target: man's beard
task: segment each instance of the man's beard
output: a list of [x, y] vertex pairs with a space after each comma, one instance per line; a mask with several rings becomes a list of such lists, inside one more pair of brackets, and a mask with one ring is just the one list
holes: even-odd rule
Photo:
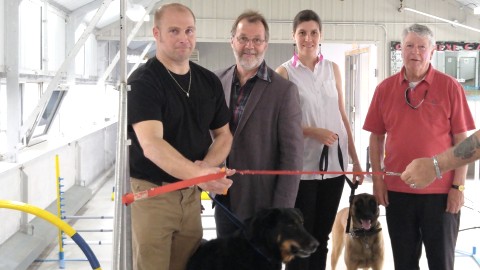
[[[252, 70], [256, 68], [262, 63], [264, 59], [265, 51], [264, 52], [260, 54], [258, 53], [254, 50], [245, 50], [241, 51], [241, 55], [235, 50], [234, 49], [234, 54], [237, 61], [242, 68], [248, 71], [248, 70]], [[242, 57], [245, 53], [246, 52], [250, 54], [255, 56], [254, 57], [253, 59], [248, 59], [248, 60], [243, 57]]]

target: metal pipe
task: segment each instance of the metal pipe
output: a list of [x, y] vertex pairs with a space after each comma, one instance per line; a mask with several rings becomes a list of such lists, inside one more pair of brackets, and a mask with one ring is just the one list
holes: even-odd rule
[[469, 30], [477, 32], [480, 32], [480, 29], [468, 26], [454, 21], [449, 20], [433, 15], [426, 13], [410, 8], [403, 8], [403, 10], [408, 11], [419, 14], [425, 16], [435, 19], [452, 24], [452, 25], [462, 27]]
[[[61, 217], [63, 210], [62, 208], [63, 206], [62, 202], [63, 186], [61, 182], [64, 180], [60, 176], [60, 164], [59, 157], [58, 153], [55, 157], [55, 173], [57, 197], [57, 217]], [[58, 229], [58, 234], [57, 232], [59, 251], [58, 255], [59, 261], [59, 266], [60, 270], [65, 268], [64, 253], [63, 231], [60, 229]]]
[[[120, 46], [122, 46], [122, 29], [125, 33], [123, 33], [124, 38], [126, 37], [125, 49], [134, 38], [144, 22], [145, 21], [141, 20], [135, 23], [135, 25], [128, 36], [127, 38], [126, 32], [126, 30], [127, 24], [126, 19], [124, 24], [120, 23], [123, 27], [123, 29], [121, 27], [120, 32]], [[121, 48], [120, 50], [112, 60], [108, 67], [106, 69], [104, 73], [99, 80], [99, 83], [104, 83], [113, 70], [119, 60], [122, 61], [120, 58], [122, 53]], [[153, 9], [157, 1], [156, 0], [152, 0], [145, 10], [144, 17]], [[126, 17], [121, 15], [121, 19]], [[125, 51], [125, 57], [126, 55], [126, 49]], [[121, 65], [123, 65], [122, 62]]]
[[[94, 241], [96, 240], [93, 240], [89, 241], [84, 241], [89, 245], [110, 245], [113, 243], [110, 241], [100, 241], [102, 240]], [[77, 244], [73, 241], [64, 241], [64, 245], [75, 245]]]
[[126, 30], [127, 23], [126, 16], [127, 0], [120, 0], [120, 55], [119, 68], [120, 72], [119, 99], [119, 107], [117, 133], [117, 140], [115, 172], [115, 196], [114, 229], [112, 260], [112, 270], [127, 270], [132, 269], [132, 265], [130, 237], [130, 218], [128, 209], [122, 203], [121, 199], [122, 195], [126, 190], [127, 177], [128, 173], [127, 170], [128, 166], [127, 159], [128, 152], [127, 125], [127, 84], [126, 80], [127, 70], [126, 60], [127, 50], [127, 28]]
[[113, 219], [113, 216], [63, 216], [62, 219]]
[[137, 69], [140, 64], [141, 59], [143, 59], [149, 51], [151, 47], [153, 44], [153, 42], [149, 42], [145, 47], [134, 66], [131, 69], [128, 75], [128, 77], [129, 77], [133, 71]]
[[82, 230], [78, 229], [75, 231], [80, 232], [113, 232], [113, 229], [84, 229]]

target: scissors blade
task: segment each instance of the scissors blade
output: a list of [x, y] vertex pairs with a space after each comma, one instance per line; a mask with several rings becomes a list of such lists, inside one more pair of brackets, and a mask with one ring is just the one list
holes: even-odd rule
[[396, 172], [392, 172], [386, 171], [385, 174], [391, 176], [401, 176], [401, 173]]

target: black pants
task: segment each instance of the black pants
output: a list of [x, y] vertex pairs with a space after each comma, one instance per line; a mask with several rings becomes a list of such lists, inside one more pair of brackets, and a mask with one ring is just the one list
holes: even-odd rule
[[307, 231], [313, 235], [317, 239], [320, 244], [317, 250], [308, 259], [296, 258], [286, 266], [288, 270], [324, 270], [326, 267], [326, 263], [328, 251], [328, 243], [329, 237], [335, 218], [343, 191], [345, 181], [344, 175], [339, 177], [323, 180], [304, 180], [300, 181], [299, 189], [296, 201], [295, 207], [300, 209], [304, 216], [304, 225]]
[[424, 245], [429, 267], [429, 269], [442, 270], [454, 270], [455, 247], [458, 234], [460, 219], [460, 214], [452, 214], [445, 212], [447, 201], [447, 194], [414, 194], [394, 192], [388, 191], [389, 205], [386, 209], [386, 217], [393, 253], [395, 270], [418, 270], [422, 249], [422, 242]]

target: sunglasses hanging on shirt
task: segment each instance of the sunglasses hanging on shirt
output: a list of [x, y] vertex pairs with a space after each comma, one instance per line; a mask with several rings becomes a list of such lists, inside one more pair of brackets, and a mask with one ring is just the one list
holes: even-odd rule
[[411, 108], [416, 110], [417, 109], [422, 105], [425, 100], [426, 97], [428, 93], [428, 89], [426, 90], [425, 91], [424, 95], [422, 99], [419, 103], [415, 105], [410, 102], [409, 94], [413, 91], [413, 89], [412, 87], [408, 87], [405, 91], [405, 100], [408, 106]]

